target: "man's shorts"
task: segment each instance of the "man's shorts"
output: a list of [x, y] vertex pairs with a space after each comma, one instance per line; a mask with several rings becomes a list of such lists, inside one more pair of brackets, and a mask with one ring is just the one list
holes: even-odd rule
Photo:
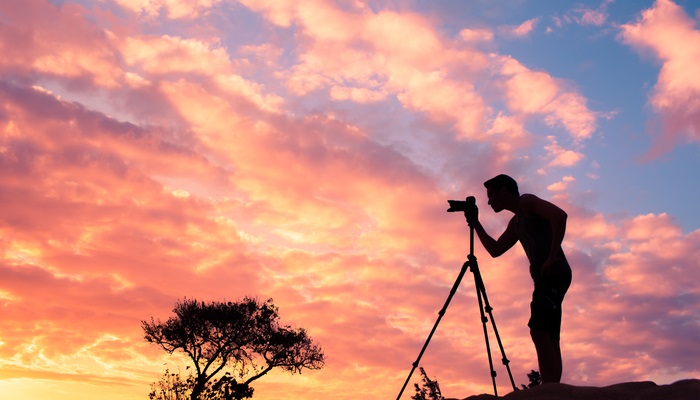
[[549, 332], [551, 338], [556, 341], [560, 340], [560, 335], [562, 315], [562, 303], [565, 295], [571, 283], [572, 276], [570, 268], [566, 268], [565, 270], [556, 274], [540, 277], [535, 283], [535, 288], [533, 292], [531, 306], [531, 317], [528, 323], [529, 327], [534, 330], [544, 330]]

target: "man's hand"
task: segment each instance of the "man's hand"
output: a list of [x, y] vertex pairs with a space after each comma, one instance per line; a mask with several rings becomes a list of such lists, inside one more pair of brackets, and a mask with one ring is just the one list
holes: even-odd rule
[[471, 209], [464, 212], [465, 218], [471, 228], [475, 227], [479, 224], [478, 215], [478, 208], [475, 204]]

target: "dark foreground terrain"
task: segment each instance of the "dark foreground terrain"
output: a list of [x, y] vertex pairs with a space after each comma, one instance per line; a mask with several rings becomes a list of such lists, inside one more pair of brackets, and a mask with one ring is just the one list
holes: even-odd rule
[[[515, 391], [498, 398], [493, 395], [485, 394], [467, 397], [463, 400], [493, 400], [497, 399], [512, 400], [615, 400], [700, 400], [700, 380], [693, 379], [679, 381], [668, 385], [658, 385], [653, 382], [636, 382], [622, 383], [604, 387], [596, 387], [574, 386], [566, 384], [546, 384], [531, 389]], [[456, 399], [445, 399], [449, 400], [458, 400]]]

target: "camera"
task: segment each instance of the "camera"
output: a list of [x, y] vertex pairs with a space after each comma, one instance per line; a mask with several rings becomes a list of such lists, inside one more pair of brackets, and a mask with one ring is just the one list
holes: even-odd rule
[[465, 201], [457, 200], [447, 200], [450, 207], [446, 212], [465, 212], [469, 213], [474, 211], [476, 208], [476, 202], [474, 196], [468, 196]]
[[465, 201], [457, 200], [447, 200], [450, 206], [446, 212], [464, 212], [467, 220], [471, 223], [477, 220], [478, 216], [478, 209], [476, 205], [475, 197], [469, 195]]

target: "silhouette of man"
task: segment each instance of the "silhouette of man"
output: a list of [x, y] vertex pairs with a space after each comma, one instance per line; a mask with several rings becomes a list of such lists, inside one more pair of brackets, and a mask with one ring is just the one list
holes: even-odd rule
[[471, 214], [465, 213], [469, 226], [473, 227], [484, 247], [492, 257], [498, 257], [514, 246], [520, 240], [530, 264], [530, 273], [534, 283], [534, 289], [531, 305], [531, 317], [528, 323], [532, 339], [536, 349], [539, 368], [543, 383], [560, 382], [562, 373], [562, 360], [560, 346], [560, 333], [562, 313], [561, 306], [572, 279], [572, 273], [561, 246], [565, 234], [567, 214], [557, 206], [532, 194], [519, 194], [517, 182], [509, 176], [501, 174], [483, 183], [487, 190], [488, 203], [496, 213], [507, 210], [514, 214], [507, 227], [497, 240], [491, 237], [485, 230], [479, 221], [477, 211]]

